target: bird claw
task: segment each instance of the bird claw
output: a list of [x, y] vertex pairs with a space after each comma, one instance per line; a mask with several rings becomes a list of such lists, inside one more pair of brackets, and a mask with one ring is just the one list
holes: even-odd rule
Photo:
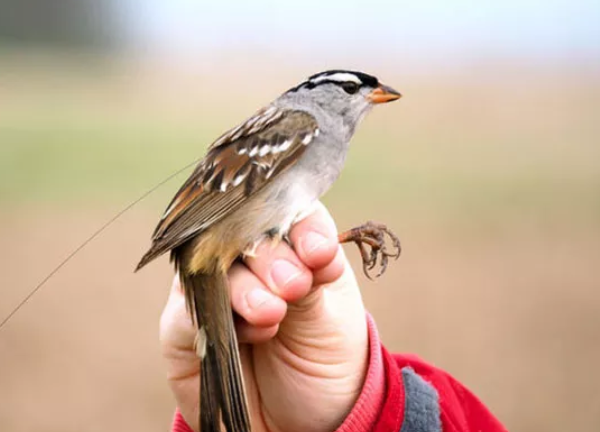
[[[372, 280], [381, 276], [386, 271], [390, 258], [398, 259], [401, 253], [401, 246], [400, 241], [396, 235], [383, 224], [381, 224], [370, 221], [362, 225], [340, 234], [338, 237], [340, 243], [353, 242], [358, 246], [363, 263], [363, 271], [368, 278]], [[388, 251], [386, 243], [386, 235], [391, 240], [394, 252]], [[379, 264], [381, 268], [374, 278], [370, 272]]]

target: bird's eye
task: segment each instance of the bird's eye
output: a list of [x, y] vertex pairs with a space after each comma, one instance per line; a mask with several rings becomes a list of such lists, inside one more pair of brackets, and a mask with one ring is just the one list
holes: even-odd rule
[[359, 89], [359, 88], [358, 84], [351, 82], [346, 82], [340, 85], [342, 86], [342, 87], [346, 93], [351, 94], [356, 94]]

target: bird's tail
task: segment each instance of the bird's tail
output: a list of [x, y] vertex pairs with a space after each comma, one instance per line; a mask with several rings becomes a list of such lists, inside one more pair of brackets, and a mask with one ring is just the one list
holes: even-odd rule
[[205, 432], [221, 432], [221, 418], [228, 432], [250, 432], [251, 428], [237, 340], [230, 303], [229, 289], [226, 274], [216, 269], [215, 273], [185, 274], [185, 270], [180, 272], [181, 283], [185, 293], [189, 310], [198, 326], [197, 351], [201, 359], [200, 410], [200, 431]]

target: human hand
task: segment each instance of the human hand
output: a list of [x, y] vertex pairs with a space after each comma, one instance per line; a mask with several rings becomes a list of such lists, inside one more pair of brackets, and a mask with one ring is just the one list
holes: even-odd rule
[[[247, 257], [244, 264], [236, 263], [228, 272], [232, 306], [238, 317], [236, 324], [242, 364], [254, 431], [332, 431], [339, 427], [352, 408], [361, 391], [368, 365], [368, 341], [366, 315], [356, 280], [337, 238], [335, 224], [324, 206], [319, 204], [315, 212], [291, 228], [290, 237], [293, 248], [283, 242], [275, 246], [266, 240], [259, 246], [254, 257]], [[160, 322], [160, 338], [167, 365], [167, 377], [183, 417], [189, 425], [198, 431], [199, 361], [194, 350], [195, 329], [186, 310], [184, 297], [176, 277]]]

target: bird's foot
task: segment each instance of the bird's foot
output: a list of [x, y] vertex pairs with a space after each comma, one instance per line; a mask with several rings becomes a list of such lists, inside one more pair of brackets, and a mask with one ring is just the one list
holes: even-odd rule
[[[401, 255], [401, 248], [400, 241], [396, 235], [383, 224], [381, 224], [370, 221], [362, 225], [342, 233], [337, 236], [340, 243], [354, 242], [358, 246], [363, 262], [363, 270], [365, 274], [369, 279], [373, 279], [370, 273], [376, 266], [379, 258], [380, 271], [375, 276], [376, 279], [386, 271], [390, 257], [396, 259]], [[386, 234], [391, 241], [395, 251], [393, 253], [388, 251], [386, 245]]]

